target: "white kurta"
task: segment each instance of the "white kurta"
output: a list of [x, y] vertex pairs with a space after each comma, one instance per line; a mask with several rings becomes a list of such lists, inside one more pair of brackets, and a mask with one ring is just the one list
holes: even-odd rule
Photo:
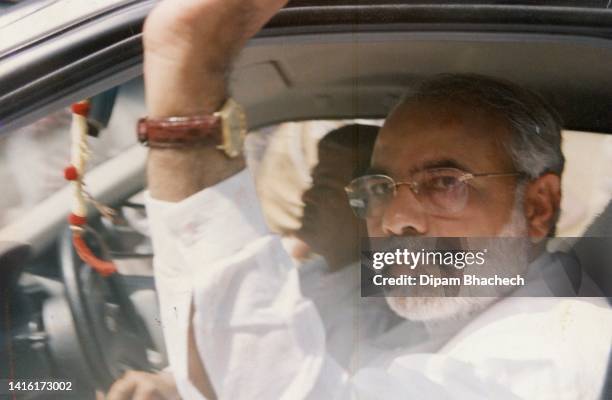
[[187, 372], [187, 335], [190, 304], [193, 298], [194, 315], [192, 320], [198, 352], [205, 365], [214, 389], [220, 399], [518, 399], [596, 399], [601, 391], [612, 341], [612, 313], [605, 299], [589, 298], [510, 298], [500, 301], [472, 320], [429, 327], [399, 319], [391, 313], [382, 298], [359, 298], [359, 269], [356, 265], [329, 275], [321, 265], [306, 265], [298, 268], [284, 250], [279, 238], [267, 232], [250, 174], [246, 171], [177, 203], [166, 203], [148, 197], [147, 202], [155, 254], [155, 274], [169, 359], [181, 394], [186, 399], [203, 399], [189, 380]]

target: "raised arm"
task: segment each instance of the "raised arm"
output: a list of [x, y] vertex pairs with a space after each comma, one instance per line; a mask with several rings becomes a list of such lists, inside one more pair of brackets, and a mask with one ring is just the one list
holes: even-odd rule
[[[149, 117], [156, 118], [209, 115], [219, 110], [228, 96], [227, 80], [233, 60], [250, 37], [256, 33], [283, 4], [286, 0], [185, 0], [179, 1], [166, 0], [159, 3], [146, 20], [144, 31], [144, 74]], [[147, 169], [149, 191], [152, 197], [158, 200], [178, 202], [241, 171], [245, 165], [243, 155], [230, 159], [216, 148], [207, 146], [177, 148], [150, 148]], [[215, 397], [203, 364], [197, 356], [191, 328], [188, 335], [189, 374], [198, 390], [208, 398]], [[175, 309], [176, 293], [177, 289], [173, 289], [174, 282], [162, 279], [163, 272], [158, 271], [158, 284], [166, 287], [160, 288], [160, 295], [167, 307]], [[169, 264], [162, 255], [158, 255], [157, 265]], [[182, 337], [170, 340], [183, 341]]]
[[[256, 33], [282, 6], [287, 0], [184, 0], [180, 1], [164, 0], [156, 7], [147, 19], [144, 29], [145, 60], [144, 65], [147, 106], [151, 117], [193, 116], [212, 113], [220, 109], [228, 95], [226, 81], [233, 61], [248, 39]], [[148, 184], [151, 195], [159, 200], [179, 201], [244, 169], [244, 160], [242, 156], [230, 159], [213, 147], [200, 146], [178, 149], [150, 149], [148, 165]]]

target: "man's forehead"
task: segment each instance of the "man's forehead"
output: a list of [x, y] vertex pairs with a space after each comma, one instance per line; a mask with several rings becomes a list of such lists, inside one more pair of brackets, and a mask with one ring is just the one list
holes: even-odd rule
[[415, 100], [407, 101], [398, 106], [387, 118], [381, 131], [406, 130], [424, 128], [432, 129], [439, 128], [445, 128], [447, 132], [466, 133], [479, 133], [473, 131], [478, 128], [486, 129], [497, 128], [508, 129], [508, 122], [501, 113], [477, 104], [449, 99], [440, 99], [436, 100]]
[[404, 172], [433, 167], [454, 167], [476, 172], [484, 168], [511, 168], [510, 157], [503, 144], [508, 140], [509, 131], [506, 121], [494, 113], [481, 109], [450, 103], [438, 102], [436, 103], [411, 103], [399, 107], [391, 114], [380, 132], [373, 155], [372, 162], [374, 168], [398, 169], [398, 164]]

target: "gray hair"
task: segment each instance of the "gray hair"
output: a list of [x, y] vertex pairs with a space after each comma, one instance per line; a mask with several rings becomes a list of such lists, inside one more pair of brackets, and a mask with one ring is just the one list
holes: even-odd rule
[[438, 100], [455, 102], [488, 109], [497, 113], [506, 119], [512, 131], [512, 138], [507, 148], [517, 171], [524, 173], [530, 178], [534, 179], [546, 173], [562, 174], [565, 160], [561, 150], [561, 119], [554, 109], [539, 95], [527, 89], [508, 81], [475, 74], [441, 74], [420, 83], [415, 90], [404, 97], [400, 103], [423, 100]]

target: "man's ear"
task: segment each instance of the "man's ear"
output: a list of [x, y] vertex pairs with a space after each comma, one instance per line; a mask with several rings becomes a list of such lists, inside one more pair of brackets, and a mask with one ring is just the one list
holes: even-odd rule
[[561, 191], [561, 180], [559, 176], [551, 173], [547, 173], [534, 180], [529, 182], [525, 188], [524, 201], [525, 216], [528, 224], [528, 233], [531, 238], [542, 238], [547, 236], [552, 228], [560, 209]]

